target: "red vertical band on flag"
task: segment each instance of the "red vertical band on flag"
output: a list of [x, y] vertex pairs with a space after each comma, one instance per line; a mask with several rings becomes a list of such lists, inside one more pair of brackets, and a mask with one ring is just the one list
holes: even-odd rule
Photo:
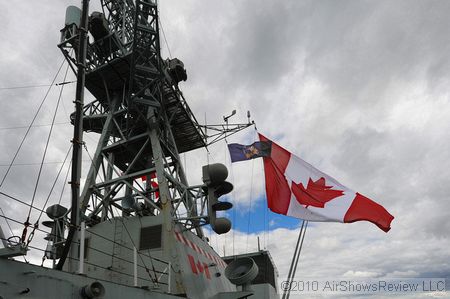
[[386, 232], [387, 232], [391, 229], [390, 225], [394, 217], [382, 206], [373, 201], [366, 197], [356, 192], [356, 195], [350, 207], [346, 213], [344, 217], [344, 222], [348, 223], [363, 220], [369, 221], [375, 224], [381, 229]]
[[[266, 186], [266, 191], [268, 206], [273, 212], [286, 215], [289, 207], [291, 195], [291, 191], [284, 174], [290, 159], [291, 154], [283, 148], [272, 142], [271, 154], [270, 157], [263, 157]], [[260, 141], [270, 141], [264, 136], [258, 133]]]

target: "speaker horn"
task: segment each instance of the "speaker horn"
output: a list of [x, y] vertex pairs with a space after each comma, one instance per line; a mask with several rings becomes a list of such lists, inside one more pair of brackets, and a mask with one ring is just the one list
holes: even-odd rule
[[103, 297], [105, 293], [105, 289], [103, 285], [99, 282], [96, 281], [83, 287], [81, 290], [81, 294], [83, 297], [84, 298], [90, 299], [99, 298]]
[[225, 271], [225, 275], [230, 281], [232, 283], [238, 286], [242, 286], [242, 290], [250, 290], [251, 281], [255, 279], [259, 271], [258, 267], [252, 258], [245, 257], [247, 258], [240, 258], [233, 261], [226, 267]]

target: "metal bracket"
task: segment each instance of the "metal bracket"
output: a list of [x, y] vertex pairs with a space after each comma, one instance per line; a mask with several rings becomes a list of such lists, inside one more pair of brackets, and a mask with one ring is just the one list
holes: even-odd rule
[[17, 256], [21, 256], [26, 255], [27, 251], [26, 245], [24, 244], [17, 244], [17, 245], [5, 247], [0, 249], [0, 258], [8, 258]]

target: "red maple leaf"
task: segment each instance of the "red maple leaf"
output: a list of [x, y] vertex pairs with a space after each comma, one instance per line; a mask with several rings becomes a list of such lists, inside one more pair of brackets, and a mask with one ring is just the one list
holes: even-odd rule
[[306, 190], [302, 183], [296, 184], [293, 182], [291, 188], [298, 202], [303, 205], [324, 208], [325, 203], [337, 197], [341, 196], [345, 193], [340, 190], [336, 190], [330, 189], [334, 186], [325, 186], [325, 178], [321, 176], [321, 178], [314, 182], [310, 177]]

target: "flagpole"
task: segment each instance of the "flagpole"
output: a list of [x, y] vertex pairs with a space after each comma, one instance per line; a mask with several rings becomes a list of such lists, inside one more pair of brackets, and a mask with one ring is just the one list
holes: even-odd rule
[[286, 297], [289, 290], [290, 292], [290, 285], [292, 281], [291, 277], [293, 272], [294, 266], [296, 259], [298, 262], [299, 251], [298, 253], [299, 248], [299, 244], [300, 244], [303, 233], [305, 222], [305, 220], [303, 220], [302, 223], [297, 242], [295, 248], [294, 252], [289, 271], [287, 279], [288, 281], [288, 283], [284, 285], [287, 287], [283, 290], [283, 294], [282, 299], [286, 299]]
[[[308, 221], [306, 221], [301, 240], [297, 258], [289, 285], [293, 282], [296, 272], [300, 255], [302, 249], [303, 243], [305, 236], [306, 230], [308, 225]], [[290, 288], [287, 294], [286, 299], [289, 299], [290, 295]]]

